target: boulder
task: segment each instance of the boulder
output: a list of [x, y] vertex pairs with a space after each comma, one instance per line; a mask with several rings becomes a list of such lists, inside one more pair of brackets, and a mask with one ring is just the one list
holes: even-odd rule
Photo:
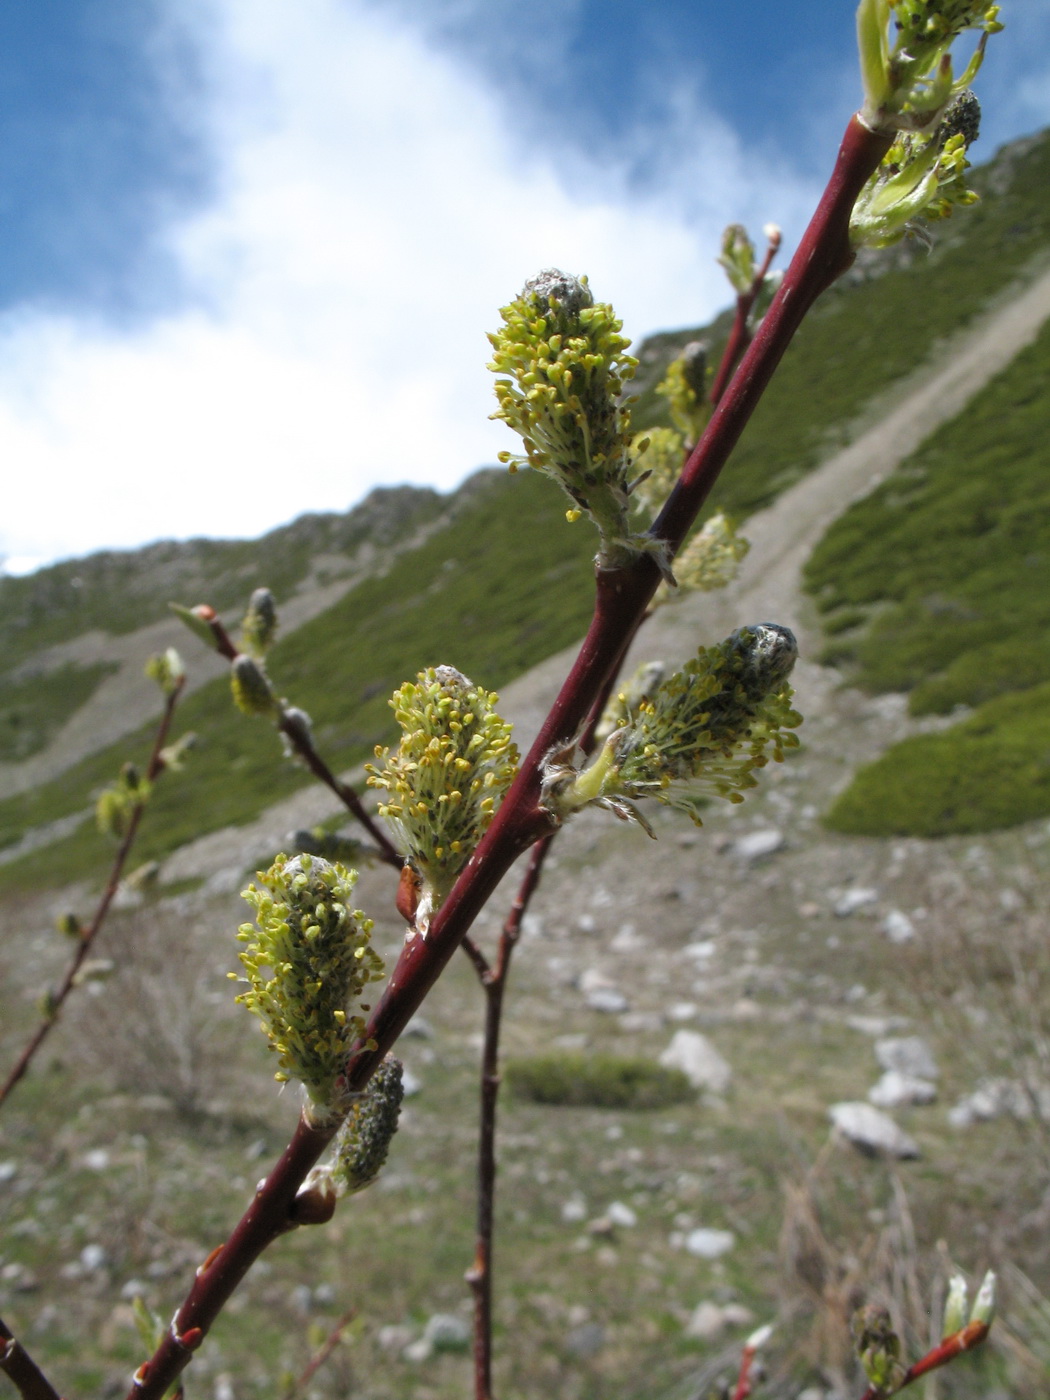
[[661, 1065], [682, 1070], [695, 1088], [721, 1094], [727, 1090], [731, 1081], [732, 1073], [730, 1066], [705, 1036], [698, 1032], [680, 1028], [674, 1034], [668, 1047], [658, 1059]]
[[851, 1101], [832, 1105], [829, 1111], [836, 1133], [867, 1156], [885, 1156], [900, 1159], [914, 1159], [920, 1156], [918, 1145], [887, 1115], [867, 1102]]

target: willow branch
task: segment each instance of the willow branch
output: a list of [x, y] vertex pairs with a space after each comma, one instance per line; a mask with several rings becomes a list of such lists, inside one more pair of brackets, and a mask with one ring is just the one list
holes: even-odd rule
[[[514, 860], [533, 843], [553, 833], [557, 824], [539, 804], [543, 760], [550, 749], [573, 743], [621, 660], [661, 579], [654, 559], [644, 553], [625, 567], [598, 571], [594, 617], [581, 650], [526, 760], [486, 834], [433, 919], [426, 936], [418, 934], [406, 944], [347, 1067], [347, 1090], [361, 1091], [426, 996]], [[672, 557], [683, 541], [804, 316], [823, 290], [850, 265], [849, 218], [856, 197], [888, 148], [890, 139], [874, 134], [853, 117], [846, 131], [832, 177], [773, 303], [650, 534]], [[288, 1224], [295, 1191], [336, 1130], [309, 1129], [308, 1140], [302, 1141], [298, 1135], [209, 1269], [199, 1276], [175, 1318], [172, 1334], [141, 1369], [127, 1400], [160, 1400], [189, 1360], [185, 1336], [207, 1331], [250, 1265]]]
[[[318, 752], [310, 735], [302, 727], [290, 722], [283, 708], [275, 726], [296, 754], [313, 775], [332, 792], [347, 810], [366, 831], [375, 843], [379, 857], [385, 863], [399, 870], [404, 866], [404, 858], [365, 808], [357, 792], [352, 786], [336, 776]], [[195, 610], [209, 626], [213, 635], [215, 650], [232, 663], [241, 654], [214, 609], [206, 604]]]
[[[49, 994], [46, 1012], [36, 1030], [31, 1036], [0, 1090], [0, 1107], [4, 1104], [16, 1085], [22, 1078], [56, 1022], [62, 1007], [76, 983], [77, 976], [106, 918], [119, 886], [128, 857], [134, 844], [146, 803], [140, 800], [131, 806], [125, 832], [113, 862], [105, 888], [90, 923], [79, 931], [76, 948], [58, 988]], [[166, 744], [176, 706], [184, 685], [184, 677], [179, 677], [173, 684], [157, 729], [146, 773], [146, 783], [153, 783], [166, 767], [162, 752]]]
[[708, 396], [709, 401], [714, 407], [719, 403], [743, 355], [751, 342], [752, 334], [749, 322], [753, 307], [762, 289], [767, 274], [780, 245], [780, 234], [777, 230], [774, 236], [769, 238], [764, 259], [747, 290], [737, 295], [734, 319], [727, 342]]
[[25, 1400], [61, 1400], [60, 1396], [23, 1346], [0, 1318], [0, 1371], [7, 1375]]
[[888, 1395], [897, 1393], [929, 1373], [948, 1364], [960, 1355], [977, 1347], [988, 1337], [990, 1325], [980, 1321], [971, 1321], [966, 1326], [945, 1339], [909, 1368], [900, 1382], [892, 1391], [886, 1391], [874, 1385], [869, 1385], [861, 1400], [885, 1400]]
[[514, 949], [520, 937], [523, 919], [538, 884], [553, 835], [534, 845], [523, 880], [502, 929], [495, 967], [489, 967], [480, 978], [486, 999], [486, 1010], [480, 1088], [475, 1257], [466, 1277], [474, 1298], [474, 1400], [491, 1400], [492, 1314], [492, 1271], [496, 1166], [497, 1107], [500, 1084], [499, 1049], [503, 1004]]

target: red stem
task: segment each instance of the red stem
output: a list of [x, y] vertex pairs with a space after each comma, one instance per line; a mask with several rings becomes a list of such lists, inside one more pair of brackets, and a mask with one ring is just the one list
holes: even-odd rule
[[751, 1379], [751, 1373], [756, 1353], [755, 1347], [746, 1346], [742, 1352], [741, 1364], [736, 1385], [733, 1392], [732, 1400], [747, 1400], [751, 1393], [752, 1388]]
[[770, 266], [780, 246], [780, 237], [778, 232], [768, 243], [764, 259], [748, 290], [737, 295], [734, 321], [716, 375], [708, 396], [711, 405], [717, 406], [752, 338], [749, 319], [753, 306], [761, 290]]
[[[33, 1059], [58, 1019], [59, 1012], [74, 986], [77, 975], [106, 919], [110, 906], [119, 886], [124, 866], [136, 838], [138, 828], [146, 803], [139, 801], [132, 806], [125, 833], [115, 857], [105, 889], [90, 924], [80, 932], [77, 948], [57, 989], [51, 996], [48, 1011], [29, 1040], [0, 1090], [0, 1107], [4, 1104], [15, 1087], [27, 1071]], [[161, 753], [166, 743], [176, 705], [185, 681], [179, 677], [168, 696], [163, 714], [157, 729], [146, 775], [146, 782], [153, 783], [163, 770], [164, 764]]]
[[59, 1395], [22, 1345], [0, 1318], [0, 1370], [11, 1380], [24, 1400], [62, 1400]]
[[358, 1316], [356, 1307], [348, 1310], [338, 1322], [286, 1394], [285, 1400], [291, 1400], [295, 1395], [299, 1394], [323, 1365], [341, 1341], [344, 1330]]
[[[988, 1324], [974, 1320], [941, 1342], [906, 1371], [904, 1378], [893, 1393], [897, 1393], [925, 1375], [948, 1364], [960, 1355], [977, 1347], [987, 1338], [990, 1328]], [[888, 1393], [872, 1385], [864, 1393], [862, 1400], [884, 1400]]]
[[503, 1002], [513, 951], [519, 939], [523, 918], [538, 884], [553, 837], [549, 836], [533, 846], [526, 872], [501, 932], [495, 969], [487, 967], [479, 975], [486, 997], [486, 1010], [480, 1093], [476, 1243], [474, 1262], [465, 1276], [474, 1294], [474, 1362], [475, 1400], [491, 1400], [492, 1312], [492, 1269], [496, 1167], [496, 1122], [500, 1079], [498, 1058]]
[[[346, 1085], [351, 1092], [362, 1090], [425, 997], [513, 861], [535, 841], [551, 833], [555, 824], [538, 804], [544, 755], [553, 747], [566, 745], [579, 733], [635, 631], [660, 580], [659, 568], [644, 554], [626, 568], [598, 572], [595, 615], [579, 655], [518, 776], [489, 829], [432, 922], [426, 937], [417, 934], [405, 947], [348, 1068]], [[852, 203], [890, 145], [888, 138], [874, 135], [854, 117], [847, 128], [832, 178], [774, 301], [729, 387], [651, 532], [674, 553], [682, 542], [807, 309], [852, 259], [848, 230]], [[192, 1324], [206, 1332], [244, 1272], [279, 1232], [260, 1203], [271, 1193], [271, 1177], [218, 1256], [220, 1262], [197, 1280], [178, 1316], [180, 1329]], [[189, 1355], [168, 1340], [144, 1367], [143, 1380], [131, 1390], [128, 1400], [159, 1400], [186, 1364]], [[335, 1131], [327, 1129], [309, 1153], [285, 1154], [276, 1214], [288, 1210], [288, 1172], [298, 1170], [300, 1183]]]

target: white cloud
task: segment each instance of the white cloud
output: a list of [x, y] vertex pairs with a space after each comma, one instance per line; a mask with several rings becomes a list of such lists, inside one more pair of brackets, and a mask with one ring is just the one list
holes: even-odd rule
[[195, 15], [207, 62], [210, 130], [220, 171], [214, 205], [170, 232], [171, 247], [192, 291], [190, 308], [131, 331], [23, 308], [0, 319], [0, 455], [7, 465], [0, 551], [25, 562], [190, 533], [252, 535], [308, 509], [343, 509], [376, 483], [409, 480], [449, 487], [508, 444], [505, 428], [487, 421], [491, 404], [484, 332], [527, 275], [548, 264], [588, 272], [597, 295], [613, 302], [632, 335], [702, 320], [727, 299], [713, 255], [724, 222], [778, 219], [796, 229], [812, 193], [749, 155], [722, 123], [682, 99], [673, 131], [660, 134], [660, 168], [641, 196], [618, 169], [595, 170], [577, 151], [528, 148], [496, 94], [475, 72], [426, 47], [416, 31], [354, 0], [213, 0]]

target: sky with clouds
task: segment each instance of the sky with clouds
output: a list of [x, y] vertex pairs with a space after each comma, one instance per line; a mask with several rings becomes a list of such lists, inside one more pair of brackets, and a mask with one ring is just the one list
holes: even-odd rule
[[[510, 441], [492, 411], [484, 332], [527, 277], [545, 265], [586, 272], [634, 336], [703, 321], [729, 299], [713, 258], [725, 222], [782, 223], [790, 248], [817, 196], [842, 127], [859, 100], [851, 0], [788, 6], [768, 0], [146, 0], [35, 0], [0, 12], [0, 553], [13, 573], [62, 557], [169, 537], [254, 535], [308, 510], [345, 509], [377, 484], [407, 481], [451, 488]], [[1004, 0], [1007, 32], [994, 41], [979, 86], [987, 119], [979, 153], [1050, 122], [1050, 0]]]

